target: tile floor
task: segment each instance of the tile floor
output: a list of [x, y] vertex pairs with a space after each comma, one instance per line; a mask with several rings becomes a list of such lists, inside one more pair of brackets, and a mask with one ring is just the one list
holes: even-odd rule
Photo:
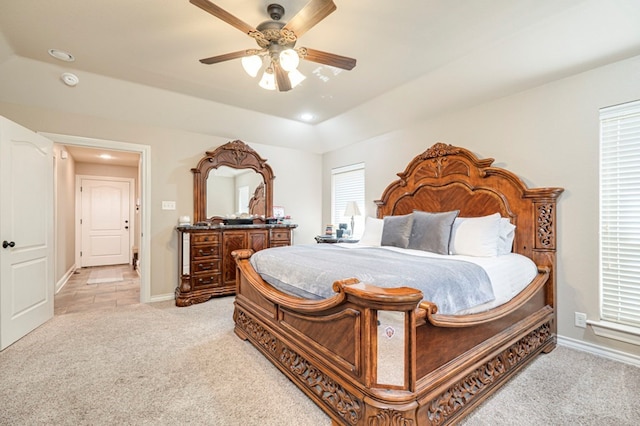
[[[113, 309], [127, 305], [140, 303], [140, 278], [137, 272], [129, 264], [121, 265], [79, 268], [70, 278], [60, 291], [54, 297], [54, 315], [60, 315], [76, 312]], [[122, 280], [95, 284], [87, 284], [92, 271], [97, 269], [103, 270], [108, 269], [122, 274]]]

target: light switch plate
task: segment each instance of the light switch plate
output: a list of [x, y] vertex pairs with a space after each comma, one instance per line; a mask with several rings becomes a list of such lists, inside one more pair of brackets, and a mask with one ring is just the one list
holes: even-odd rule
[[176, 202], [174, 201], [162, 201], [162, 209], [165, 210], [175, 210], [176, 208]]
[[586, 328], [587, 324], [587, 315], [584, 313], [579, 312], [575, 312], [575, 326], [578, 327], [582, 328]]

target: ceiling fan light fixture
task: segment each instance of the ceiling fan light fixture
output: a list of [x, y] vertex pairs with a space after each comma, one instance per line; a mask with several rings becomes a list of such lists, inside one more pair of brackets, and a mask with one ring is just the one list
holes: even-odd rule
[[295, 69], [288, 73], [288, 75], [291, 85], [292, 88], [294, 88], [300, 84], [300, 83], [306, 79], [306, 75], [305, 77], [299, 70]]
[[[262, 22], [255, 27], [245, 22], [208, 0], [190, 0], [191, 3], [219, 19], [234, 27], [255, 40], [260, 49], [246, 49], [201, 59], [201, 63], [209, 65], [235, 59], [242, 58], [243, 67], [250, 76], [255, 77], [264, 64], [265, 70], [258, 85], [268, 90], [278, 90], [285, 93], [300, 84], [306, 77], [299, 72], [297, 68], [301, 59], [350, 71], [357, 64], [355, 59], [304, 47], [293, 48], [302, 35], [337, 9], [333, 0], [307, 0], [307, 4], [286, 22], [280, 21], [284, 14], [284, 7], [275, 3], [268, 4], [267, 10], [270, 20]], [[261, 57], [263, 63], [258, 63]]]
[[267, 90], [276, 90], [275, 77], [273, 73], [270, 69], [266, 69], [263, 75], [260, 82], [259, 81], [259, 86]]
[[298, 54], [295, 50], [291, 49], [285, 49], [280, 52], [279, 57], [279, 63], [283, 70], [290, 72], [296, 69], [299, 64], [299, 58]]
[[256, 77], [259, 71], [262, 66], [262, 60], [260, 56], [256, 55], [252, 55], [250, 56], [246, 56], [242, 58], [242, 65], [247, 74], [252, 77]]

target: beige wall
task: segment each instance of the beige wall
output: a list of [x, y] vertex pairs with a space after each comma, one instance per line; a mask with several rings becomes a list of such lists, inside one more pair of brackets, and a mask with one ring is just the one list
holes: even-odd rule
[[137, 182], [133, 185], [137, 185], [138, 173], [138, 167], [120, 166], [110, 165], [81, 162], [76, 162], [76, 175], [96, 176], [105, 177], [115, 177], [133, 179]]
[[[496, 158], [494, 165], [514, 171], [531, 187], [557, 186], [565, 188], [558, 205], [558, 296], [559, 334], [564, 337], [640, 355], [640, 348], [595, 336], [590, 329], [574, 327], [574, 311], [585, 312], [589, 319], [599, 320], [598, 241], [598, 184], [599, 108], [640, 98], [640, 56], [561, 80], [521, 93], [468, 109], [426, 120], [407, 128], [372, 139], [326, 154], [323, 165], [323, 185], [325, 199], [329, 197], [331, 168], [360, 161], [366, 163], [366, 188], [367, 214], [376, 215], [372, 200], [380, 197], [387, 184], [394, 180], [412, 158], [439, 141], [468, 148], [482, 158]], [[330, 217], [330, 206], [325, 202], [323, 210], [325, 220]]]
[[[42, 108], [0, 103], [0, 114], [32, 130], [49, 133], [78, 136], [147, 145], [151, 147], [150, 163], [151, 179], [149, 191], [151, 212], [150, 229], [151, 297], [155, 299], [172, 297], [177, 281], [177, 236], [175, 230], [180, 215], [193, 215], [193, 183], [191, 170], [205, 153], [233, 139], [242, 139], [242, 134], [226, 137], [192, 133], [174, 129], [139, 125], [121, 121], [103, 119]], [[319, 231], [321, 220], [321, 161], [321, 155], [293, 149], [260, 144], [251, 140], [243, 139], [265, 159], [272, 168], [276, 177], [274, 181], [274, 204], [285, 206], [287, 212], [299, 226], [294, 232], [294, 244], [314, 242], [313, 238]], [[176, 211], [161, 209], [161, 201], [176, 201]]]
[[[269, 161], [276, 177], [274, 184], [274, 205], [283, 205], [299, 226], [293, 235], [296, 243], [312, 242], [330, 216], [330, 168], [365, 161], [367, 214], [375, 215], [373, 202], [413, 157], [438, 141], [464, 146], [482, 157], [495, 157], [495, 165], [513, 170], [531, 186], [563, 186], [566, 190], [559, 202], [558, 226], [559, 266], [558, 271], [559, 333], [567, 338], [639, 354], [640, 348], [596, 337], [589, 330], [573, 327], [574, 311], [586, 312], [590, 319], [598, 319], [598, 108], [640, 98], [640, 57], [612, 64], [507, 97], [465, 109], [449, 107], [446, 114], [437, 115], [434, 109], [405, 111], [401, 96], [393, 93], [371, 106], [361, 106], [356, 112], [314, 127], [127, 83], [83, 73], [82, 85], [70, 90], [62, 85], [46, 85], [44, 78], [58, 73], [58, 67], [12, 56], [1, 67], [7, 77], [0, 85], [0, 114], [35, 131], [127, 142], [150, 147], [151, 181], [149, 191], [151, 213], [151, 296], [170, 297], [176, 284], [177, 264], [177, 242], [174, 228], [180, 215], [193, 215], [192, 178], [190, 171], [205, 152], [234, 139], [242, 139]], [[374, 132], [387, 127], [372, 126], [373, 117], [385, 117], [390, 113], [410, 117], [414, 124], [398, 124], [396, 130], [374, 136]], [[352, 145], [323, 155], [314, 153], [319, 142], [331, 144], [339, 140]], [[161, 210], [163, 200], [176, 200], [176, 211]], [[194, 115], [203, 120], [207, 126], [195, 126]]]
[[56, 292], [64, 284], [66, 277], [72, 273], [75, 268], [75, 165], [74, 159], [69, 156], [65, 159], [62, 158], [61, 152], [64, 148], [58, 144], [54, 144], [55, 170], [55, 216], [55, 247], [56, 252], [55, 259], [54, 277], [56, 284]]
[[206, 214], [208, 218], [215, 215], [220, 216], [225, 216], [237, 212], [236, 203], [235, 178], [231, 176], [213, 176], [211, 172], [207, 180], [207, 201]]

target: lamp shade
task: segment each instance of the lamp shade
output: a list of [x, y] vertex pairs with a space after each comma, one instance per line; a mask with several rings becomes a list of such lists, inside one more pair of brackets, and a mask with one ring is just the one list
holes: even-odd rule
[[267, 90], [275, 90], [276, 88], [275, 81], [275, 77], [273, 73], [270, 69], [266, 69], [264, 73], [260, 82], [259, 81], [259, 86]]
[[257, 55], [252, 55], [250, 56], [246, 56], [242, 58], [241, 62], [244, 69], [251, 77], [256, 77], [258, 72], [262, 65], [262, 59]]
[[307, 78], [300, 72], [296, 68], [288, 73], [288, 75], [292, 88], [294, 88], [304, 80]]
[[344, 216], [347, 217], [359, 216], [362, 214], [361, 213], [356, 202], [355, 201], [352, 201], [348, 202], [345, 209]]
[[298, 54], [295, 50], [291, 49], [286, 49], [279, 53], [279, 59], [280, 65], [282, 69], [288, 72], [296, 69], [299, 63], [299, 58]]

